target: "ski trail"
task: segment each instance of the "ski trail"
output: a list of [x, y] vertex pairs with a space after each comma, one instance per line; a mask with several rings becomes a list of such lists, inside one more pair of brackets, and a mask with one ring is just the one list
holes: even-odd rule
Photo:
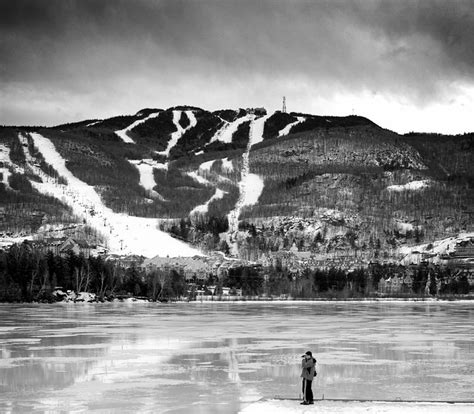
[[257, 143], [263, 141], [263, 132], [264, 124], [270, 115], [265, 116], [257, 119], [253, 118], [250, 128], [249, 142], [247, 146], [246, 150], [242, 156], [242, 162], [241, 179], [239, 183], [239, 198], [233, 210], [228, 215], [229, 229], [228, 234], [230, 234], [229, 240], [235, 255], [237, 247], [231, 240], [233, 234], [235, 234], [238, 230], [239, 216], [241, 211], [244, 206], [256, 204], [261, 193], [264, 187], [264, 183], [261, 177], [256, 174], [250, 174], [249, 159], [250, 148]]
[[[78, 179], [69, 171], [63, 158], [56, 150], [53, 143], [47, 138], [37, 133], [30, 133], [35, 145], [42, 154], [46, 162], [54, 167], [59, 174], [67, 180], [67, 185], [59, 184], [57, 180], [46, 174], [32, 162], [33, 159], [24, 145], [22, 146], [30, 169], [42, 179], [41, 183], [30, 181], [32, 186], [42, 193], [50, 195], [60, 200], [71, 208], [73, 213], [99, 232], [107, 239], [110, 253], [126, 255], [135, 254], [147, 257], [162, 256], [168, 256], [173, 257], [203, 255], [198, 251], [185, 243], [173, 238], [168, 234], [158, 229], [159, 220], [154, 218], [146, 218], [130, 216], [114, 212], [104, 205], [100, 197], [93, 187]], [[20, 133], [19, 137], [22, 144], [27, 143], [26, 136]]]
[[205, 203], [194, 208], [190, 213], [190, 215], [199, 214], [203, 214], [207, 212], [209, 204], [214, 200], [218, 199], [222, 199], [227, 192], [219, 189], [217, 188], [213, 196]]
[[156, 117], [162, 112], [157, 112], [151, 114], [145, 118], [143, 119], [138, 120], [132, 123], [132, 124], [121, 130], [115, 131], [115, 134], [119, 136], [125, 143], [135, 143], [135, 141], [129, 137], [127, 133], [140, 124], [141, 124], [152, 118]]
[[297, 121], [294, 122], [287, 125], [282, 129], [279, 131], [278, 136], [279, 137], [284, 136], [289, 134], [291, 129], [294, 125], [296, 125], [305, 121], [307, 119], [304, 117], [297, 117]]
[[183, 111], [175, 110], [173, 112], [173, 122], [177, 129], [177, 131], [173, 132], [167, 146], [166, 150], [162, 151], [157, 151], [157, 154], [162, 155], [169, 156], [170, 151], [177, 143], [184, 133], [195, 126], [196, 126], [197, 122], [196, 118], [193, 112], [189, 110], [185, 112], [190, 122], [190, 124], [185, 128], [182, 127], [179, 122]]
[[1, 176], [0, 183], [3, 183], [6, 189], [11, 189], [10, 185], [9, 184], [9, 176], [11, 175], [9, 170], [8, 165], [12, 164], [10, 158], [10, 148], [3, 144], [0, 144], [0, 174]]
[[139, 183], [145, 190], [149, 192], [152, 197], [155, 197], [161, 200], [166, 200], [159, 193], [154, 190], [156, 184], [153, 173], [154, 169], [167, 169], [167, 164], [159, 163], [151, 159], [143, 159], [141, 160], [129, 160], [130, 163], [134, 165], [137, 169], [139, 173], [140, 179]]
[[249, 121], [253, 119], [253, 115], [249, 114], [245, 116], [237, 119], [231, 122], [224, 120], [224, 124], [222, 128], [218, 130], [214, 136], [210, 140], [209, 144], [216, 141], [220, 141], [226, 143], [231, 143], [233, 135], [237, 130], [240, 125], [245, 122]]

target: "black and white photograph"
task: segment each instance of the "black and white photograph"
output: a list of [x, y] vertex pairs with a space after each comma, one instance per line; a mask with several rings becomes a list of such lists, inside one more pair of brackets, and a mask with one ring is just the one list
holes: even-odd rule
[[0, 0], [0, 413], [313, 414], [473, 414], [474, 407], [474, 0]]

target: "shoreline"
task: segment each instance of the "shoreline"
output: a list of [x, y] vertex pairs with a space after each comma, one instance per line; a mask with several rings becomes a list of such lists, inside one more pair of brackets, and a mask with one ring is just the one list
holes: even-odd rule
[[283, 299], [277, 298], [273, 299], [269, 298], [230, 297], [230, 299], [219, 297], [212, 299], [180, 300], [170, 300], [166, 302], [155, 301], [133, 298], [134, 297], [121, 300], [117, 299], [109, 301], [76, 301], [70, 300], [66, 301], [46, 302], [40, 302], [36, 301], [28, 302], [0, 302], [0, 305], [10, 304], [45, 304], [49, 305], [54, 304], [145, 304], [160, 304], [164, 305], [173, 304], [206, 304], [217, 303], [215, 304], [229, 303], [272, 304], [270, 303], [287, 304], [305, 304], [312, 303], [316, 304], [339, 303], [357, 304], [358, 303], [366, 304], [375, 303], [465, 303], [474, 303], [474, 297], [462, 298], [434, 298], [424, 297], [402, 298], [348, 298], [344, 299], [338, 298], [333, 299], [321, 298], [299, 298]]

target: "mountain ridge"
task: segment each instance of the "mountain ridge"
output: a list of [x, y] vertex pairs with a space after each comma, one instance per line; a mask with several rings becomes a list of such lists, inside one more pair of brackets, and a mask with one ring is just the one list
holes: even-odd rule
[[[204, 252], [219, 250], [252, 260], [260, 260], [275, 249], [284, 251], [296, 245], [298, 251], [331, 254], [336, 250], [349, 256], [360, 254], [365, 262], [381, 257], [397, 260], [396, 250], [416, 242], [414, 235], [432, 241], [473, 229], [473, 175], [469, 168], [473, 161], [473, 133], [456, 136], [437, 136], [415, 133], [400, 135], [382, 128], [366, 118], [352, 115], [345, 117], [320, 116], [300, 113], [267, 112], [263, 108], [229, 109], [210, 112], [197, 107], [182, 105], [166, 109], [144, 108], [131, 115], [123, 115], [101, 120], [93, 119], [50, 127], [2, 127], [0, 135], [0, 163], [2, 178], [0, 189], [1, 234], [13, 233], [21, 228], [22, 217], [32, 238], [42, 225], [62, 224], [56, 217], [60, 211], [64, 220], [88, 227], [88, 218], [71, 215], [71, 206], [37, 193], [33, 183], [43, 179], [33, 172], [35, 163], [60, 186], [65, 181], [44, 158], [44, 148], [36, 148], [30, 133], [39, 133], [52, 143], [71, 173], [96, 191], [104, 205], [116, 213], [155, 219], [157, 228], [179, 237]], [[316, 222], [324, 211], [334, 211], [334, 216], [309, 235], [286, 231], [290, 241], [278, 235], [286, 230], [278, 224], [270, 234], [267, 225], [277, 217], [297, 217], [300, 222], [310, 217]], [[251, 203], [241, 205], [230, 231], [227, 223], [244, 191]], [[35, 211], [29, 200], [41, 200]], [[102, 236], [107, 243], [105, 229], [96, 229]], [[352, 225], [350, 217], [358, 218]]]

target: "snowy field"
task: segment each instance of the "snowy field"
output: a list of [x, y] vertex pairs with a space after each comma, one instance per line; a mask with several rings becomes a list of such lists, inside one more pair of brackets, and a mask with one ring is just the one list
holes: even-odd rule
[[[349, 402], [328, 401], [328, 399], [353, 399], [435, 401], [472, 399], [474, 384], [474, 311], [471, 303], [349, 303], [299, 302], [261, 303], [232, 303], [133, 304], [129, 303], [32, 305], [0, 305], [0, 412], [67, 412], [220, 413], [224, 414], [281, 413], [473, 413], [473, 404]], [[300, 356], [307, 350], [312, 350], [318, 360], [318, 375], [313, 388], [317, 400], [314, 406], [301, 406], [297, 400], [275, 400], [277, 396], [295, 399], [300, 395]]]

